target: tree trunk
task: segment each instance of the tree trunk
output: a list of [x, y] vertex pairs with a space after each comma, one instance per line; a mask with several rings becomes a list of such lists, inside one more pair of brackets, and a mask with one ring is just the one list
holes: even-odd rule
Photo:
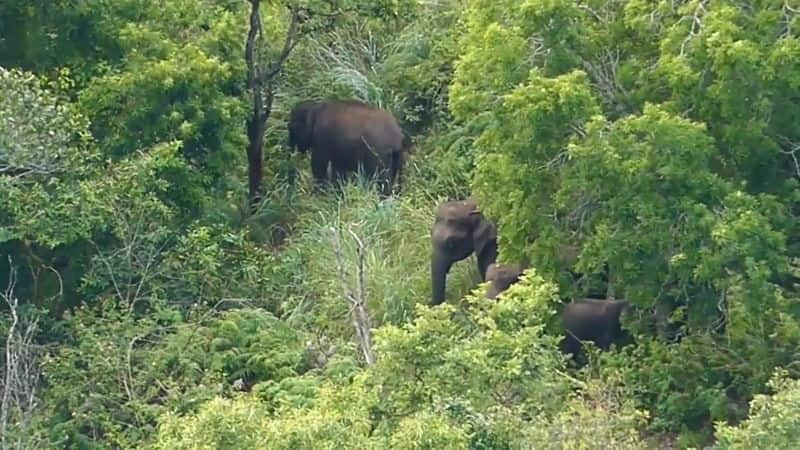
[[266, 120], [269, 114], [264, 114], [257, 105], [261, 100], [261, 95], [254, 95], [254, 109], [251, 117], [248, 121], [247, 131], [249, 144], [247, 148], [248, 166], [249, 196], [251, 207], [256, 207], [260, 201], [262, 196], [263, 164], [263, 155], [264, 137], [266, 130]]
[[262, 197], [263, 165], [263, 151], [267, 120], [270, 116], [273, 99], [273, 91], [276, 79], [280, 75], [283, 65], [298, 42], [300, 34], [299, 23], [307, 18], [307, 14], [304, 10], [291, 9], [291, 19], [281, 52], [276, 59], [272, 61], [269, 67], [264, 67], [258, 53], [262, 38], [262, 29], [260, 13], [260, 0], [250, 0], [251, 7], [250, 16], [250, 25], [245, 48], [245, 59], [248, 71], [248, 86], [251, 91], [253, 105], [251, 115], [247, 122], [248, 145], [247, 150], [248, 166], [249, 201], [252, 208], [256, 208]]
[[257, 49], [257, 42], [261, 35], [260, 0], [251, 0], [250, 25], [245, 50], [245, 58], [248, 69], [248, 85], [252, 94], [253, 108], [247, 125], [248, 143], [247, 151], [248, 161], [249, 201], [252, 208], [256, 207], [261, 198], [263, 171], [263, 140], [266, 129], [266, 123], [269, 113], [265, 108], [263, 86], [265, 81], [263, 70], [258, 60]]

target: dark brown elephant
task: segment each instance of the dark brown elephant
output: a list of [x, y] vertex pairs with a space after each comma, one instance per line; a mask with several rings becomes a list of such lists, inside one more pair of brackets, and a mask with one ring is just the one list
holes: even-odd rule
[[506, 290], [513, 284], [519, 281], [520, 277], [528, 267], [528, 264], [501, 264], [493, 263], [488, 266], [486, 274], [486, 281], [490, 282], [486, 290], [486, 298], [491, 299], [495, 299], [498, 295]]
[[[342, 181], [350, 174], [361, 172], [368, 177], [377, 177], [383, 194], [387, 195], [394, 189], [399, 191], [402, 181], [402, 170], [412, 143], [391, 113], [387, 111], [356, 100], [339, 101], [309, 101], [298, 104], [292, 110], [288, 125], [289, 146], [302, 152], [311, 151], [311, 169], [316, 182], [325, 183], [332, 179]], [[329, 164], [332, 172], [329, 178], [328, 171]]]
[[432, 305], [439, 305], [445, 300], [446, 282], [447, 274], [454, 263], [469, 257], [472, 253], [476, 253], [478, 269], [482, 280], [486, 280], [486, 273], [488, 266], [494, 262], [497, 256], [497, 232], [495, 224], [484, 217], [472, 199], [443, 202], [438, 206], [435, 215], [435, 221], [431, 231], [432, 251], [431, 273], [432, 277]]
[[624, 335], [620, 322], [620, 317], [623, 310], [629, 306], [629, 302], [625, 300], [607, 300], [587, 298], [566, 304], [561, 314], [562, 323], [565, 336], [560, 347], [564, 353], [570, 353], [577, 355], [582, 346], [580, 341], [590, 341], [603, 350], [608, 350], [611, 344]]

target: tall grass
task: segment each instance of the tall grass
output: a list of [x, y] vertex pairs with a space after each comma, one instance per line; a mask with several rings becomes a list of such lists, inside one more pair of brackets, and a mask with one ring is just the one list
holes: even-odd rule
[[[339, 232], [347, 273], [345, 282], [355, 289], [357, 256], [355, 241], [348, 231], [355, 233], [364, 243], [364, 266], [367, 302], [373, 327], [384, 323], [401, 324], [413, 319], [416, 303], [428, 304], [431, 296], [430, 265], [430, 229], [433, 223], [433, 212], [439, 199], [426, 194], [423, 185], [403, 195], [381, 200], [373, 184], [357, 181], [347, 185], [339, 192], [303, 196], [294, 230], [281, 256], [282, 270], [292, 272], [292, 282], [282, 306], [284, 319], [294, 326], [331, 337], [350, 340], [353, 330], [349, 316], [349, 305], [343, 296], [342, 281], [337, 271], [332, 232]], [[456, 302], [480, 282], [473, 256], [454, 266], [448, 278], [448, 299]]]
[[343, 24], [332, 31], [317, 36], [304, 42], [288, 65], [287, 73], [292, 74], [286, 81], [285, 91], [293, 94], [277, 96], [275, 105], [281, 116], [285, 115], [291, 105], [301, 100], [340, 98], [353, 98], [392, 111], [397, 117], [403, 117], [405, 102], [403, 93], [395, 90], [387, 83], [390, 67], [386, 62], [396, 60], [395, 53], [399, 50], [390, 37], [373, 30], [374, 26], [364, 20]]

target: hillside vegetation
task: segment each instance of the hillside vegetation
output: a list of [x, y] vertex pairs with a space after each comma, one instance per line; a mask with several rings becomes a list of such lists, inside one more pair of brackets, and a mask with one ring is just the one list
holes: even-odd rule
[[[3, 0], [0, 4], [0, 345], [0, 449], [90, 449], [650, 449], [795, 449], [800, 437], [800, 5], [786, 0], [287, 0]], [[302, 101], [357, 100], [392, 112], [412, 144], [399, 191], [386, 197], [370, 179], [357, 178], [337, 187], [315, 183], [310, 156], [289, 148], [291, 110]], [[522, 278], [494, 300], [488, 300], [474, 254], [454, 265], [447, 276], [446, 302], [432, 307], [431, 230], [438, 204], [469, 197], [497, 227], [498, 263], [528, 263]], [[605, 352], [588, 343], [579, 358], [561, 352], [563, 304], [599, 294], [630, 301], [621, 319], [628, 336]]]

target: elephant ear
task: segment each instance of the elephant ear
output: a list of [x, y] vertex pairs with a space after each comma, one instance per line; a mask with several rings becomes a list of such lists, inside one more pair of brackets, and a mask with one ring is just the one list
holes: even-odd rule
[[608, 317], [617, 318], [621, 316], [624, 311], [630, 307], [630, 302], [627, 300], [611, 300], [608, 299], [604, 300], [600, 300], [602, 307], [602, 314]]
[[622, 299], [624, 300], [616, 300], [618, 305], [619, 313], [620, 314], [622, 314], [627, 309], [631, 308], [631, 305], [629, 300]]
[[318, 102], [307, 102], [298, 105], [292, 115], [289, 129], [290, 139], [290, 146], [296, 146], [300, 152], [304, 152], [310, 149], [312, 142], [313, 131], [318, 111], [322, 108], [322, 103]]
[[487, 247], [491, 243], [496, 243], [497, 235], [496, 226], [491, 222], [485, 218], [479, 210], [475, 209], [469, 214], [474, 215], [478, 215], [477, 219], [478, 223], [473, 232], [473, 243], [475, 254], [480, 255]]
[[323, 105], [322, 103], [315, 103], [310, 106], [306, 112], [305, 117], [305, 124], [306, 137], [310, 146], [311, 143], [311, 138], [313, 134], [314, 128], [318, 113], [322, 109]]

